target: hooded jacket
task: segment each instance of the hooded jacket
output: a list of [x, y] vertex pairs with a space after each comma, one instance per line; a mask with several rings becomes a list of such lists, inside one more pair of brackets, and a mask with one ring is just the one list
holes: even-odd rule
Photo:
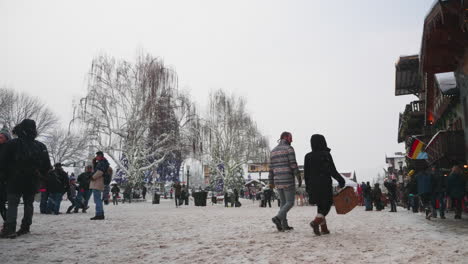
[[341, 175], [336, 169], [324, 136], [316, 134], [311, 137], [311, 142], [312, 152], [306, 153], [304, 164], [304, 173], [306, 188], [309, 195], [309, 202], [314, 204], [321, 203], [326, 203], [331, 205], [333, 201], [333, 197], [332, 178], [338, 181], [339, 185], [341, 188], [345, 186], [345, 181]]
[[29, 119], [25, 119], [20, 124], [15, 127], [13, 133], [19, 137], [6, 142], [4, 148], [0, 155], [0, 174], [6, 178], [7, 186], [7, 192], [16, 194], [18, 193], [33, 194], [37, 192], [39, 187], [39, 182], [47, 177], [48, 171], [52, 168], [46, 146], [42, 143], [36, 140], [37, 134], [36, 125], [34, 121]]

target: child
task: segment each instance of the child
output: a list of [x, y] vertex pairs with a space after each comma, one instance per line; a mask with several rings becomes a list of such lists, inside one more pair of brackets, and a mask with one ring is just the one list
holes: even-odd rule
[[70, 188], [68, 189], [67, 196], [68, 200], [71, 202], [71, 206], [68, 208], [66, 213], [69, 214], [70, 214], [73, 209], [76, 208], [80, 208], [77, 203], [78, 203], [76, 199], [77, 193], [78, 188], [76, 184], [76, 179], [72, 176], [71, 178], [70, 176], [69, 182]]
[[116, 185], [118, 184], [113, 184], [112, 189], [111, 187], [112, 199], [114, 205], [118, 205], [118, 201], [120, 190], [118, 186]]

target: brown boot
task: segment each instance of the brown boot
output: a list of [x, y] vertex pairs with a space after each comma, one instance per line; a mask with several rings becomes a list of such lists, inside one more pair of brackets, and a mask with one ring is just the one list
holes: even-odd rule
[[315, 235], [320, 236], [321, 234], [319, 228], [319, 226], [323, 223], [321, 222], [325, 219], [317, 217], [311, 222], [310, 221], [310, 225], [313, 229]]
[[321, 234], [323, 235], [330, 234], [330, 232], [327, 227], [326, 220], [324, 219], [320, 226], [321, 228]]

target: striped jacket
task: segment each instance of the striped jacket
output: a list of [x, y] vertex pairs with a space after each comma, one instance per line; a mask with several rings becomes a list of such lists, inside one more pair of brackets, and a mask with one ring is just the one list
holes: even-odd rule
[[275, 184], [276, 187], [280, 189], [295, 185], [295, 180], [294, 176], [298, 171], [298, 167], [295, 156], [295, 151], [285, 140], [281, 140], [278, 146], [275, 147], [271, 152], [270, 159], [269, 182]]

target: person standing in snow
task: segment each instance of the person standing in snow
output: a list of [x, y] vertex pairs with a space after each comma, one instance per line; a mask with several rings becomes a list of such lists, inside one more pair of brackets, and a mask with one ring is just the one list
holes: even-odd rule
[[338, 181], [340, 189], [345, 186], [345, 180], [337, 171], [335, 166], [324, 136], [319, 134], [314, 134], [311, 138], [311, 142], [312, 152], [306, 153], [304, 164], [304, 175], [307, 192], [309, 196], [309, 204], [317, 204], [317, 215], [310, 225], [313, 229], [315, 235], [329, 234], [330, 233], [327, 226], [325, 218], [329, 212], [333, 203], [333, 193], [332, 178]]
[[[6, 211], [7, 213], [6, 205], [7, 199], [6, 184], [6, 180], [4, 180], [0, 178], [0, 214], [4, 222], [6, 219]], [[11, 139], [11, 138], [10, 134], [5, 130], [1, 130], [3, 131], [0, 131], [0, 152], [4, 150], [5, 143]]]
[[107, 173], [109, 167], [109, 163], [105, 157], [102, 151], [98, 151], [95, 158], [96, 162], [95, 170], [90, 182], [90, 189], [92, 192], [94, 198], [95, 208], [95, 216], [89, 219], [92, 220], [104, 220], [105, 218], [104, 213], [103, 202], [102, 198], [104, 189], [105, 188], [104, 181], [104, 174]]
[[117, 184], [113, 184], [112, 189], [111, 187], [112, 199], [114, 205], [118, 205], [118, 198], [120, 191], [119, 186], [118, 188]]
[[439, 204], [440, 219], [445, 219], [445, 215], [446, 203], [445, 198], [446, 194], [447, 182], [447, 177], [444, 177], [440, 171], [436, 166], [432, 166], [431, 170], [432, 194], [431, 198], [432, 208], [432, 217], [436, 218], [437, 216], [437, 210], [436, 205], [438, 200]]
[[181, 206], [182, 199], [181, 195], [182, 187], [180, 183], [181, 182], [175, 182], [173, 185], [174, 192], [175, 196], [175, 200], [176, 208], [178, 208], [180, 204]]
[[373, 199], [374, 203], [375, 206], [377, 211], [381, 211], [383, 209], [382, 198], [382, 192], [380, 188], [380, 184], [379, 183], [375, 183], [374, 188], [372, 194]]
[[292, 140], [292, 134], [288, 132], [283, 132], [280, 137], [279, 144], [271, 151], [270, 160], [269, 183], [270, 189], [277, 188], [281, 202], [281, 206], [279, 211], [276, 216], [272, 218], [272, 222], [275, 224], [278, 231], [286, 231], [293, 230], [293, 227], [288, 225], [287, 214], [294, 205], [295, 197], [295, 176], [297, 177], [299, 188], [301, 185], [301, 181], [298, 166], [296, 160], [294, 148], [291, 146]]
[[425, 209], [426, 219], [430, 220], [432, 216], [431, 204], [432, 186], [432, 182], [431, 175], [427, 170], [427, 165], [421, 165], [423, 164], [419, 165], [418, 165], [416, 174], [414, 176], [416, 181], [417, 193], [423, 205], [424, 211]]
[[448, 181], [447, 188], [448, 195], [452, 198], [452, 203], [455, 208], [455, 219], [462, 219], [462, 208], [463, 198], [466, 192], [466, 181], [464, 177], [463, 172], [459, 166], [454, 166], [447, 180]]
[[[0, 180], [6, 181], [7, 185], [6, 192], [7, 190], [8, 206], [6, 220], [0, 234], [0, 238], [12, 238], [29, 233], [32, 222], [34, 208], [33, 204], [35, 195], [39, 188], [39, 183], [41, 178], [45, 178], [51, 167], [48, 151], [45, 145], [34, 139], [38, 136], [35, 120], [25, 119], [13, 129], [13, 133], [18, 137], [7, 142], [0, 154]], [[23, 199], [23, 203], [24, 213], [20, 229], [15, 233], [17, 221], [18, 206], [21, 198]]]
[[[79, 204], [82, 209], [82, 212], [85, 213], [88, 208], [88, 202], [90, 198], [91, 194], [91, 192], [89, 188], [90, 182], [90, 180], [93, 174], [93, 166], [88, 164], [85, 168], [85, 172], [84, 172], [79, 175], [77, 180], [79, 187], [78, 193], [76, 199], [77, 203]], [[80, 208], [79, 207], [75, 207], [74, 212], [77, 214]]]
[[80, 208], [81, 206], [78, 202], [76, 198], [77, 196], [78, 187], [76, 185], [76, 180], [73, 175], [72, 177], [71, 175], [69, 182], [70, 185], [68, 190], [67, 193], [68, 200], [72, 203], [71, 204], [68, 208], [66, 212], [68, 214], [70, 214], [73, 209], [76, 208]]
[[396, 206], [397, 192], [397, 188], [396, 181], [394, 178], [391, 182], [385, 181], [384, 184], [388, 191], [389, 201], [390, 199], [391, 208], [390, 212], [397, 212]]

